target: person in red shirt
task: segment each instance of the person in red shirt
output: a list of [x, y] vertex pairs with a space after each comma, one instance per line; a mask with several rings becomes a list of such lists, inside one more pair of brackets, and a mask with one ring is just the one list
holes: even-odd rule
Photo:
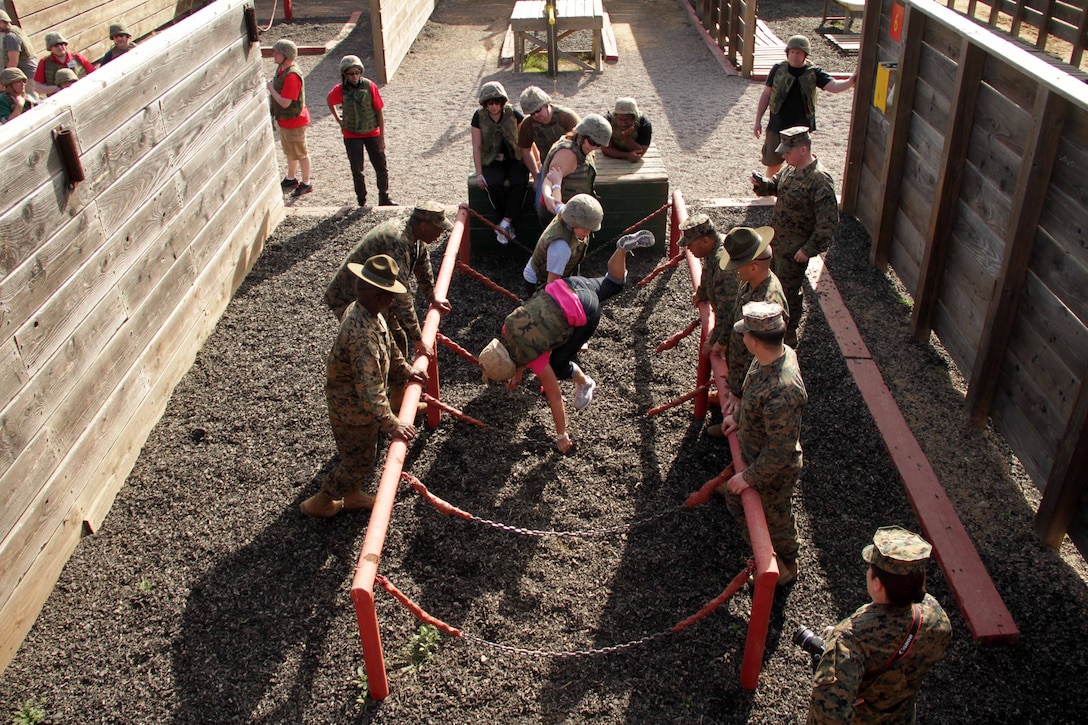
[[[288, 163], [287, 176], [281, 181], [281, 187], [284, 191], [293, 189], [293, 197], [312, 192], [313, 188], [310, 182], [310, 163], [306, 141], [306, 127], [310, 121], [310, 115], [305, 102], [304, 79], [295, 63], [298, 53], [297, 46], [291, 40], [281, 39], [273, 45], [273, 59], [277, 66], [276, 75], [268, 83], [271, 113], [278, 126], [282, 147]], [[295, 171], [300, 168], [301, 182], [296, 178]]]
[[341, 127], [355, 191], [359, 206], [366, 206], [367, 194], [364, 170], [364, 147], [374, 168], [379, 194], [379, 206], [395, 206], [388, 193], [389, 183], [385, 146], [384, 103], [375, 84], [363, 76], [364, 66], [357, 55], [345, 55], [340, 62], [341, 83], [334, 86], [327, 96], [327, 101], [331, 114]]
[[68, 48], [68, 40], [59, 32], [49, 32], [45, 38], [45, 43], [50, 51], [38, 64], [34, 77], [37, 91], [50, 96], [60, 90], [55, 80], [56, 72], [62, 68], [70, 68], [79, 79], [94, 71], [96, 67], [85, 57], [79, 53], [69, 53]]

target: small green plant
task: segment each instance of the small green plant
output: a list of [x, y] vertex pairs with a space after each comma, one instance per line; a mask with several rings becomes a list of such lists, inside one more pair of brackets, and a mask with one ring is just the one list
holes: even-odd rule
[[45, 708], [46, 704], [45, 698], [38, 698], [25, 701], [18, 709], [13, 712], [11, 722], [14, 725], [39, 725], [45, 721], [46, 714]]
[[145, 577], [138, 582], [135, 586], [137, 590], [143, 593], [150, 592], [154, 586], [154, 583], [149, 579]]
[[441, 638], [440, 632], [435, 626], [428, 624], [422, 624], [401, 652], [402, 657], [408, 661], [400, 670], [404, 671], [417, 671], [430, 660], [438, 646]]
[[365, 670], [365, 666], [360, 666], [356, 668], [355, 675], [352, 680], [353, 684], [362, 692], [356, 697], [356, 702], [361, 705], [366, 705], [370, 704], [368, 677]]

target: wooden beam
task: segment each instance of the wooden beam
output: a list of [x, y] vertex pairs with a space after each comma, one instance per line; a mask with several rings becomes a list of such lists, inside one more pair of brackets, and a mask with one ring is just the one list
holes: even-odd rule
[[858, 64], [858, 76], [855, 83], [846, 159], [841, 188], [843, 213], [855, 215], [862, 171], [869, 113], [872, 103], [878, 58], [878, 47], [880, 24], [876, 19], [866, 22], [864, 18], [879, 18], [881, 0], [867, 0], [861, 33], [862, 39]]
[[1037, 229], [1042, 213], [1069, 106], [1067, 100], [1039, 85], [1032, 115], [1032, 123], [1015, 189], [1011, 198], [1010, 219], [1015, 220], [1006, 233], [1002, 262], [995, 291], [990, 301], [968, 386], [966, 402], [970, 419], [975, 425], [984, 425], [989, 414], [1023, 290]]
[[1056, 453], [1035, 520], [1035, 530], [1045, 544], [1057, 550], [1069, 528], [1077, 509], [1088, 492], [1088, 374], [1081, 379], [1075, 405]]
[[919, 342], [928, 340], [940, 293], [942, 275], [945, 264], [962, 183], [967, 151], [973, 126], [979, 88], [986, 57], [985, 53], [966, 38], [961, 38], [960, 56], [953, 88], [950, 93], [950, 106], [944, 133], [944, 142], [940, 159], [937, 165], [938, 175], [934, 191], [934, 198], [914, 298], [911, 323], [912, 334]]
[[894, 235], [895, 220], [898, 213], [903, 168], [909, 140], [911, 120], [923, 38], [927, 22], [926, 16], [913, 10], [912, 6], [906, 5], [904, 17], [903, 39], [898, 60], [897, 87], [892, 119], [890, 124], [880, 179], [883, 191], [878, 218], [870, 252], [870, 263], [881, 270], [886, 269]]
[[1073, 45], [1071, 56], [1070, 64], [1078, 68], [1080, 67], [1085, 47], [1088, 42], [1088, 2], [1080, 12], [1077, 24], [1076, 41]]

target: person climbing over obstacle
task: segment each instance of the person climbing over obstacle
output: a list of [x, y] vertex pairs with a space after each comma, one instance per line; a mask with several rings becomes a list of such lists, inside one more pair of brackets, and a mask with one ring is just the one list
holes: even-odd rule
[[[753, 132], [757, 139], [763, 136], [762, 161], [767, 168], [766, 176], [773, 176], [783, 165], [783, 154], [778, 150], [781, 130], [797, 126], [805, 126], [806, 130], [816, 131], [816, 112], [817, 88], [832, 93], [839, 93], [854, 87], [857, 77], [857, 70], [845, 80], [836, 80], [822, 68], [807, 61], [811, 50], [808, 38], [803, 35], [794, 35], [788, 39], [785, 50], [787, 61], [775, 64], [768, 74], [762, 94], [757, 104], [757, 112]], [[769, 107], [770, 114], [764, 135], [762, 120]]]
[[622, 291], [626, 278], [626, 256], [633, 247], [635, 234], [617, 240], [617, 250], [610, 255], [605, 276], [590, 278], [578, 276], [554, 280], [506, 317], [500, 337], [492, 339], [478, 356], [485, 382], [492, 380], [505, 382], [508, 390], [514, 391], [520, 386], [526, 367], [540, 379], [555, 424], [557, 449], [562, 453], [568, 452], [574, 444], [567, 429], [565, 407], [558, 380], [573, 379], [575, 385], [574, 408], [582, 411], [592, 403], [596, 382], [583, 372], [573, 358], [594, 333], [600, 320], [602, 303]]
[[594, 152], [609, 143], [612, 135], [612, 127], [604, 117], [598, 114], [589, 114], [578, 123], [573, 130], [562, 137], [550, 148], [541, 169], [545, 179], [536, 202], [537, 215], [542, 227], [546, 227], [551, 220], [573, 196], [581, 193], [593, 195], [596, 170]]

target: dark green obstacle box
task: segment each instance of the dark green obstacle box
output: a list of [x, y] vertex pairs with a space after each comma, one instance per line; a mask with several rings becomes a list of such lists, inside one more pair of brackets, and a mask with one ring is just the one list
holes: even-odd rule
[[[607, 158], [600, 153], [596, 154], [597, 173], [595, 190], [605, 212], [602, 229], [594, 234], [591, 243], [591, 251], [603, 245], [609, 245], [628, 228], [666, 204], [669, 198], [668, 178], [662, 156], [655, 145], [651, 145], [640, 162]], [[470, 217], [470, 242], [472, 255], [517, 251], [527, 257], [523, 250], [516, 247], [502, 247], [497, 243], [494, 231], [474, 217]], [[530, 249], [534, 246], [542, 230], [533, 207], [532, 190], [530, 187], [520, 217], [514, 221], [519, 243]], [[484, 191], [476, 186], [474, 173], [468, 176], [468, 201], [471, 208], [489, 220], [495, 221], [495, 213]], [[663, 212], [641, 227], [653, 232], [657, 241], [654, 250], [665, 252], [668, 214]]]

